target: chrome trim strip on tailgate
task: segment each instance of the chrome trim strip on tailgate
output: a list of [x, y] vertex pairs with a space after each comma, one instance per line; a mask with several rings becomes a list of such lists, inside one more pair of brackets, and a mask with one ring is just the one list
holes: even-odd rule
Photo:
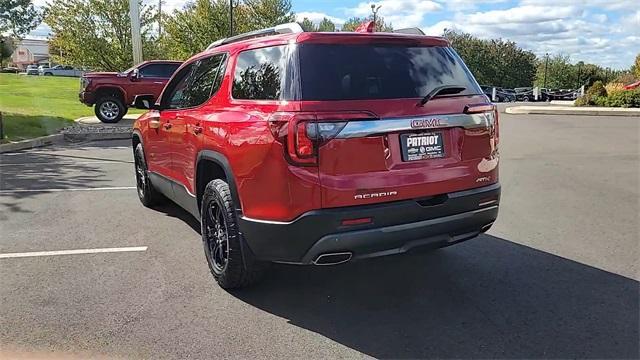
[[480, 113], [478, 114], [462, 114], [434, 115], [399, 118], [391, 118], [371, 120], [362, 120], [350, 121], [335, 138], [343, 138], [341, 139], [364, 137], [381, 134], [395, 132], [415, 130], [424, 130], [455, 127], [461, 127], [466, 129], [481, 128], [486, 128], [493, 125], [493, 113]]

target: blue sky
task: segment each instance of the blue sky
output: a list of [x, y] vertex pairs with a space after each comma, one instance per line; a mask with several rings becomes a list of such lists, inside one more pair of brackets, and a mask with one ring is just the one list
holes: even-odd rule
[[[569, 55], [574, 63], [581, 60], [617, 69], [629, 68], [636, 54], [640, 53], [640, 0], [426, 0], [378, 0], [376, 4], [381, 6], [379, 14], [396, 27], [421, 27], [427, 34], [440, 35], [445, 28], [452, 28], [468, 32], [483, 38], [502, 38], [511, 40], [541, 56], [547, 53]], [[370, 12], [371, 1], [349, 0], [292, 0], [293, 8], [299, 20], [306, 16], [316, 23], [326, 16], [338, 24], [353, 16], [367, 16]], [[183, 7], [185, 0], [163, 0], [164, 8], [173, 9]], [[42, 25], [34, 34], [46, 34], [46, 26]], [[156, 4], [157, 0], [144, 0]], [[37, 5], [45, 0], [36, 0]]]

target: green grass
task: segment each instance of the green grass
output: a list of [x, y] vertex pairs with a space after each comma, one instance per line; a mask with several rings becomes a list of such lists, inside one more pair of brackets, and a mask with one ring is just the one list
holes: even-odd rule
[[0, 110], [3, 114], [3, 120], [5, 136], [4, 141], [12, 141], [46, 135], [55, 133], [63, 127], [72, 124], [74, 119], [94, 114], [92, 108], [85, 106], [78, 101], [79, 78], [49, 77], [20, 75], [12, 74], [0, 74]]
[[0, 110], [3, 114], [3, 119], [5, 138], [0, 140], [1, 142], [13, 141], [47, 135], [57, 133], [61, 128], [73, 124], [73, 120], [81, 117], [94, 115], [93, 109], [81, 103], [78, 98], [79, 84], [79, 78], [31, 76], [12, 74], [0, 74]]

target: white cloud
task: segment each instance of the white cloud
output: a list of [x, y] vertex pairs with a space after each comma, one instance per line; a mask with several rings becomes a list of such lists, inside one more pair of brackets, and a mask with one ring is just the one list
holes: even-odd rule
[[464, 15], [465, 20], [473, 24], [498, 24], [511, 23], [522, 24], [524, 23], [529, 24], [564, 19], [570, 17], [582, 16], [583, 10], [570, 6], [555, 7], [526, 5], [503, 10], [495, 10], [484, 12], [478, 12], [468, 15]]
[[300, 12], [296, 14], [296, 21], [302, 21], [305, 17], [312, 21], [316, 25], [321, 22], [325, 17], [337, 25], [341, 25], [345, 23], [345, 20], [343, 19], [327, 15], [327, 14], [319, 12]]

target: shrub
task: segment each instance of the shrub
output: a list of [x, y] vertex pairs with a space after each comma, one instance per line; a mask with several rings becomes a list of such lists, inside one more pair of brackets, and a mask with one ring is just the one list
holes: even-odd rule
[[606, 83], [605, 87], [607, 94], [610, 95], [616, 92], [624, 91], [624, 88], [625, 84], [620, 82], [611, 82], [607, 84]]
[[635, 107], [640, 108], [640, 88], [633, 90], [626, 90], [612, 93], [611, 95], [607, 97], [606, 106], [615, 107]]
[[599, 81], [594, 82], [592, 86], [586, 91], [586, 95], [588, 95], [592, 97], [595, 96], [607, 96], [607, 90], [606, 90], [602, 81], [598, 80]]

